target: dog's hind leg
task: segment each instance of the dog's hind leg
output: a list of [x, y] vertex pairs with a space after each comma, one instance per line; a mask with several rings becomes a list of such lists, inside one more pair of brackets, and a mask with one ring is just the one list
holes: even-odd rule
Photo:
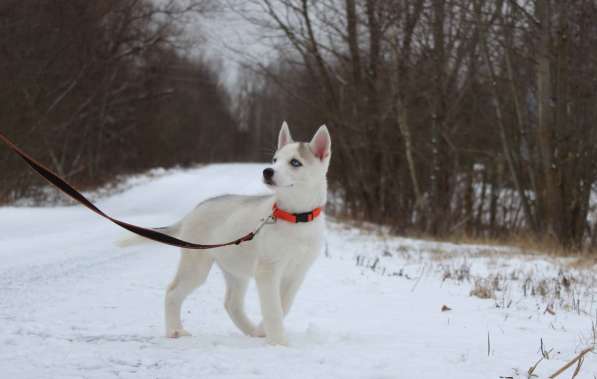
[[245, 334], [251, 336], [255, 336], [255, 326], [246, 315], [244, 309], [244, 299], [247, 291], [249, 280], [248, 278], [240, 278], [224, 271], [227, 288], [226, 289], [225, 303], [224, 305], [227, 312], [234, 324]]
[[210, 255], [195, 251], [188, 251], [183, 249], [182, 251], [177, 274], [167, 290], [165, 301], [165, 309], [166, 337], [175, 338], [191, 335], [183, 328], [180, 315], [182, 304], [185, 299], [193, 290], [202, 285], [205, 281], [213, 264], [214, 260]]

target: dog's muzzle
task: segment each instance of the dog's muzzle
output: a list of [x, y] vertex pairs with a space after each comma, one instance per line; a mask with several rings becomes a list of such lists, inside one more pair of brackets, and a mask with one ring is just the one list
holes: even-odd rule
[[263, 178], [265, 183], [267, 184], [274, 185], [273, 177], [275, 172], [274, 171], [272, 168], [267, 168], [263, 170]]

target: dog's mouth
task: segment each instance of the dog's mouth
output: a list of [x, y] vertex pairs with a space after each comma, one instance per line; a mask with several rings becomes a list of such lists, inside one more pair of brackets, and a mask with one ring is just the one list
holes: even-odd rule
[[263, 183], [268, 186], [280, 188], [289, 188], [294, 186], [294, 184], [282, 185], [277, 184], [273, 179], [269, 178], [270, 179], [264, 178], [263, 179]]

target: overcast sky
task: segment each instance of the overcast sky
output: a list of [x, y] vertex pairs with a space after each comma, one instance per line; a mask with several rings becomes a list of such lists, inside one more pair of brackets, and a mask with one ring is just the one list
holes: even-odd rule
[[274, 53], [264, 39], [262, 31], [239, 14], [228, 7], [224, 7], [223, 9], [209, 13], [208, 15], [196, 17], [196, 21], [191, 21], [187, 28], [189, 36], [195, 40], [204, 39], [203, 43], [198, 46], [197, 51], [211, 60], [222, 66], [222, 80], [229, 87], [234, 87], [237, 81], [240, 61], [246, 62], [252, 59], [258, 59], [262, 62], [268, 61]]

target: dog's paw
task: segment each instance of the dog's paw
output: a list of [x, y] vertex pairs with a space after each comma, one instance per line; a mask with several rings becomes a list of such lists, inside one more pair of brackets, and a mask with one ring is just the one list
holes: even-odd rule
[[191, 336], [191, 333], [190, 333], [184, 329], [180, 328], [181, 329], [173, 329], [168, 331], [166, 335], [169, 338], [176, 338], [188, 336]]
[[275, 337], [269, 338], [271, 337], [266, 337], [266, 341], [269, 345], [276, 346], [282, 346], [286, 347], [289, 345], [288, 340], [286, 336], [278, 336], [280, 337]]
[[259, 338], [263, 338], [266, 337], [266, 334], [262, 323], [253, 329], [253, 330], [250, 334], [251, 337]]

